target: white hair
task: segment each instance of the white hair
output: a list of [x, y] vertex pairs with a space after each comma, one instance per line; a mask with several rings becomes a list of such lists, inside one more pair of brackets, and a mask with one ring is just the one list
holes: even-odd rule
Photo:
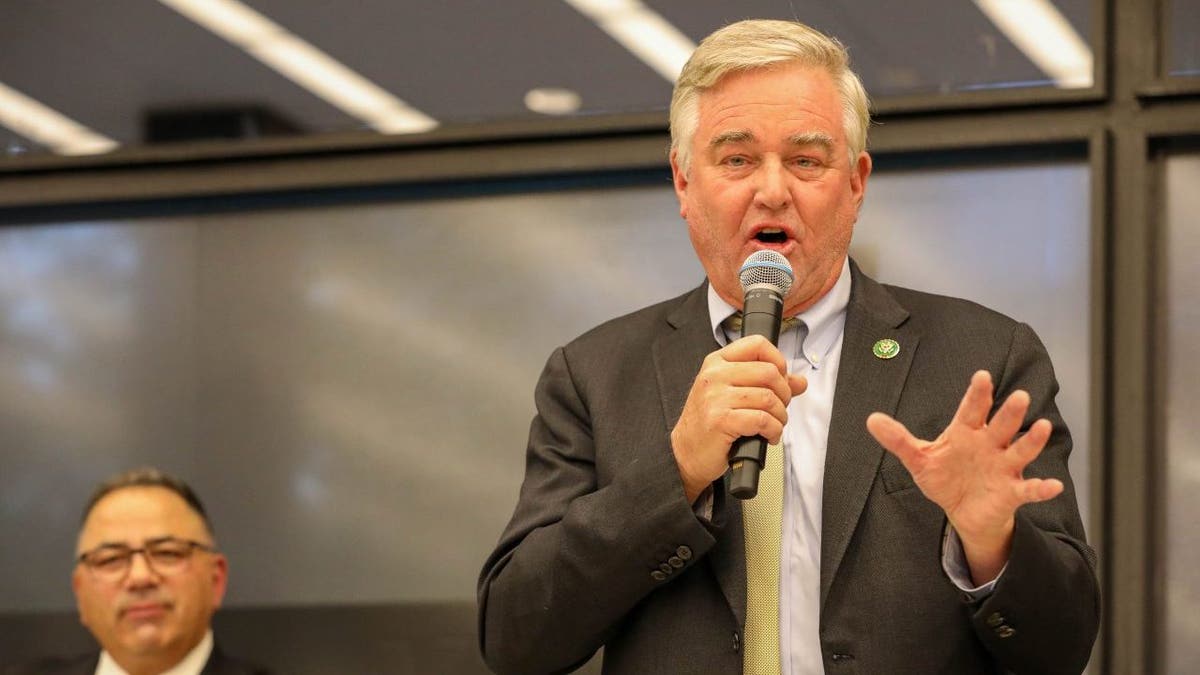
[[727, 74], [765, 68], [774, 64], [794, 62], [825, 69], [832, 76], [842, 102], [843, 123], [849, 147], [849, 159], [852, 166], [866, 146], [870, 117], [867, 93], [857, 75], [850, 69], [848, 51], [839, 41], [801, 23], [777, 20], [745, 20], [722, 27], [703, 40], [684, 66], [675, 85], [670, 108], [671, 151], [676, 156], [680, 169], [686, 174], [690, 166], [691, 142], [699, 122], [699, 95], [714, 86]]

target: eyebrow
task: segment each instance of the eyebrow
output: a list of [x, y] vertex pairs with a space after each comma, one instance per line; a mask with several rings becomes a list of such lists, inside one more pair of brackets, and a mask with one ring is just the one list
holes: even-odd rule
[[743, 130], [730, 130], [722, 133], [713, 138], [709, 143], [709, 147], [714, 149], [724, 145], [736, 143], [751, 142], [755, 140], [755, 136], [751, 132]]
[[[95, 546], [79, 553], [85, 553], [96, 550], [112, 548], [132, 548], [136, 547], [125, 542], [109, 541], [103, 541]], [[161, 535], [159, 536], [147, 538], [142, 541], [142, 547], [173, 540], [185, 540], [185, 538], [172, 535]]]
[[[834, 139], [828, 133], [821, 131], [810, 131], [794, 134], [788, 138], [788, 143], [793, 146], [802, 147], [817, 146], [828, 152], [833, 152], [835, 144]], [[751, 142], [757, 140], [752, 132], [744, 130], [730, 130], [717, 135], [709, 142], [709, 148], [715, 149], [728, 144]]]
[[835, 144], [833, 138], [829, 134], [822, 131], [810, 131], [793, 135], [788, 139], [790, 144], [803, 147], [812, 146], [816, 146], [820, 147], [827, 152], [832, 152]]

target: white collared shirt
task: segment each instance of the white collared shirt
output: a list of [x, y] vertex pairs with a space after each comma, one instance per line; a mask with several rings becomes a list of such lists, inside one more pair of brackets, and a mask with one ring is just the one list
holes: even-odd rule
[[[208, 630], [201, 641], [176, 665], [161, 674], [162, 675], [200, 675], [210, 656], [213, 648], [213, 638], [212, 631]], [[107, 651], [102, 651], [95, 675], [129, 675], [126, 671], [117, 663]]]

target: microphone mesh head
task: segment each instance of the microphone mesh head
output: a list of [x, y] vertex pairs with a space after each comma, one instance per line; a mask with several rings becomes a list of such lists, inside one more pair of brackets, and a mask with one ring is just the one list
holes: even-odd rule
[[740, 282], [744, 291], [757, 284], [768, 284], [779, 289], [780, 295], [786, 295], [790, 289], [794, 279], [793, 271], [786, 257], [776, 251], [764, 249], [751, 254], [744, 262], [739, 273]]

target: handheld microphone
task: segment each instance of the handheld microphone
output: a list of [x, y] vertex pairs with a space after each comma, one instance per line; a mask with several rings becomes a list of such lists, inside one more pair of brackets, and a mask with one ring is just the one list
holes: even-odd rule
[[[777, 345], [781, 326], [783, 301], [794, 280], [794, 274], [786, 257], [772, 250], [761, 250], [749, 255], [738, 273], [744, 293], [742, 336], [761, 335]], [[766, 460], [767, 441], [762, 435], [738, 438], [731, 446], [729, 458], [730, 472], [729, 493], [740, 499], [753, 499], [758, 492], [759, 475]], [[779, 457], [772, 461], [781, 461]]]

